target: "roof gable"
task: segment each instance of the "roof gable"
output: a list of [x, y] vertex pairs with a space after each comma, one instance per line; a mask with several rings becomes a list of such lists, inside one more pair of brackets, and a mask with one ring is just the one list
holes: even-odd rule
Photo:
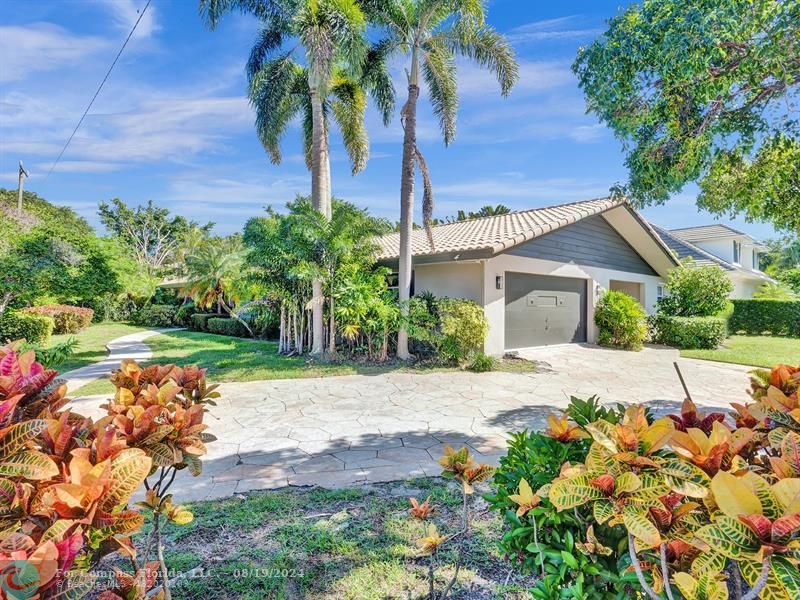
[[670, 234], [679, 239], [690, 242], [706, 241], [729, 238], [744, 238], [754, 243], [758, 243], [755, 239], [745, 233], [723, 224], [713, 224], [707, 225], [674, 229], [669, 230]]

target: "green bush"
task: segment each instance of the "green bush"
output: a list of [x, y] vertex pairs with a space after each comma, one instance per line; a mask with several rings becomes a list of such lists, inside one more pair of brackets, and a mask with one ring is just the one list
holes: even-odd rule
[[207, 331], [210, 333], [235, 337], [249, 337], [249, 334], [243, 324], [237, 320], [232, 318], [218, 317], [214, 317], [207, 320]]
[[[506, 456], [502, 457], [493, 481], [495, 493], [486, 496], [490, 509], [498, 511], [504, 517], [505, 531], [499, 543], [501, 550], [519, 572], [537, 577], [530, 596], [537, 599], [578, 598], [622, 598], [626, 592], [634, 598], [639, 587], [635, 575], [628, 570], [629, 562], [626, 552], [621, 552], [619, 561], [613, 555], [583, 554], [577, 545], [587, 540], [587, 522], [591, 516], [591, 508], [581, 507], [575, 511], [558, 512], [546, 498], [536, 507], [521, 516], [517, 514], [518, 505], [509, 498], [519, 492], [520, 480], [525, 479], [534, 491], [558, 476], [561, 466], [568, 462], [573, 464], [584, 461], [588, 453], [589, 443], [586, 439], [574, 439], [563, 442], [539, 433], [524, 431], [511, 435]], [[595, 527], [594, 533], [604, 546], [616, 549], [625, 547], [625, 535], [621, 528]], [[598, 404], [593, 398], [590, 402], [598, 411]], [[573, 397], [571, 406], [577, 401]]]
[[207, 321], [213, 318], [222, 318], [220, 314], [202, 313], [196, 313], [190, 316], [189, 329], [202, 332], [208, 332]]
[[132, 316], [132, 321], [136, 324], [151, 327], [169, 327], [174, 326], [178, 307], [174, 305], [147, 304], [140, 309]]
[[443, 298], [439, 302], [439, 311], [441, 322], [442, 339], [439, 348], [440, 357], [447, 362], [457, 363], [461, 364], [470, 360], [474, 355], [482, 350], [484, 341], [488, 331], [488, 322], [485, 316], [483, 308], [472, 300]]
[[90, 308], [66, 305], [55, 304], [38, 306], [23, 309], [24, 312], [31, 314], [37, 314], [49, 316], [54, 320], [54, 326], [53, 333], [57, 335], [78, 333], [90, 325], [94, 315], [94, 311]]
[[113, 321], [122, 322], [131, 320], [132, 316], [140, 308], [140, 304], [133, 298], [127, 295], [116, 297], [112, 295], [103, 295], [83, 303], [94, 310], [94, 322]]
[[753, 294], [753, 298], [759, 299], [782, 300], [796, 300], [800, 299], [791, 287], [781, 282], [764, 282], [757, 291]]
[[605, 293], [596, 306], [594, 321], [598, 328], [598, 341], [600, 345], [633, 350], [640, 350], [647, 335], [646, 314], [643, 308], [639, 302], [624, 292], [610, 290]]
[[41, 345], [47, 343], [55, 327], [55, 323], [52, 317], [46, 315], [7, 310], [0, 315], [0, 343], [23, 339], [32, 344]]
[[686, 259], [681, 265], [670, 272], [666, 285], [669, 294], [658, 301], [658, 312], [671, 316], [681, 316], [685, 317], [700, 316], [715, 316], [725, 309], [729, 295], [733, 288], [732, 282], [723, 269], [716, 265], [698, 266], [690, 259]]
[[181, 305], [176, 312], [175, 319], [175, 324], [184, 327], [190, 327], [191, 323], [191, 318], [197, 309], [193, 301], [189, 301]]
[[800, 300], [743, 299], [733, 299], [734, 310], [729, 323], [730, 330], [735, 333], [742, 333], [758, 335], [769, 333], [776, 335], [800, 336]]
[[497, 362], [495, 358], [480, 352], [476, 354], [468, 368], [471, 371], [480, 373], [483, 372], [489, 372], [494, 370]]
[[790, 269], [782, 270], [775, 275], [775, 278], [792, 289], [795, 293], [800, 294], [800, 267], [796, 267]]
[[650, 329], [650, 338], [652, 342], [671, 346], [682, 349], [713, 349], [718, 347], [727, 336], [727, 324], [725, 319], [721, 317], [678, 317], [659, 314], [650, 317], [649, 321]]

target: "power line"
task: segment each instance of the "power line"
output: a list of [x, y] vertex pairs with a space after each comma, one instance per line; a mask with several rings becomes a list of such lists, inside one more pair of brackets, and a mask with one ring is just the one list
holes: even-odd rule
[[150, 4], [152, 0], [148, 0], [144, 8], [141, 12], [132, 29], [128, 35], [108, 70], [72, 133], [48, 172], [45, 180], [48, 178], [62, 157], [92, 106], [110, 75], [113, 69], [136, 29]]

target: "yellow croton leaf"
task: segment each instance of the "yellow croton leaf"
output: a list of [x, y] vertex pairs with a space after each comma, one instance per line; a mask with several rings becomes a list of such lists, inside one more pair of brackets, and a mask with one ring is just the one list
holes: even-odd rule
[[575, 424], [570, 423], [566, 416], [557, 417], [553, 415], [549, 415], [547, 419], [548, 426], [544, 433], [546, 435], [562, 442], [567, 442], [588, 437], [588, 435]]
[[640, 440], [642, 443], [645, 454], [651, 454], [664, 447], [670, 440], [674, 431], [674, 425], [672, 420], [666, 417], [657, 420], [640, 434]]
[[115, 402], [122, 405], [126, 406], [130, 406], [135, 402], [135, 397], [133, 393], [129, 389], [125, 388], [118, 388], [116, 392], [115, 398]]
[[736, 519], [741, 515], [762, 514], [762, 503], [748, 485], [732, 474], [724, 471], [719, 471], [711, 480], [711, 491], [715, 501], [720, 510], [729, 517]]
[[416, 541], [417, 546], [418, 546], [423, 554], [428, 555], [434, 552], [446, 539], [446, 538], [439, 533], [435, 524], [432, 523], [427, 526], [426, 535]]
[[789, 478], [780, 480], [771, 487], [772, 491], [778, 501], [784, 509], [784, 514], [788, 515], [800, 512], [800, 478]]
[[527, 481], [523, 478], [520, 482], [517, 494], [510, 495], [509, 499], [519, 506], [516, 512], [517, 516], [522, 516], [541, 502], [541, 498], [535, 494]]

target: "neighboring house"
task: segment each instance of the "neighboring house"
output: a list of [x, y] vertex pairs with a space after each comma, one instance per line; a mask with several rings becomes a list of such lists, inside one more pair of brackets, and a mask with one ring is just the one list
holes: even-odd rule
[[759, 270], [759, 253], [769, 249], [748, 235], [725, 225], [716, 224], [696, 227], [667, 230], [654, 227], [664, 241], [680, 259], [690, 257], [699, 265], [716, 264], [727, 272], [734, 286], [731, 298], [751, 298], [763, 283], [774, 281]]
[[[593, 321], [594, 307], [606, 289], [622, 290], [635, 297], [651, 312], [668, 273], [678, 262], [671, 250], [642, 217], [623, 200], [597, 199], [434, 226], [432, 247], [424, 230], [414, 230], [412, 237], [414, 274], [413, 285], [417, 293], [426, 290], [438, 296], [469, 298], [483, 306], [490, 327], [483, 351], [500, 356], [504, 351], [525, 347], [596, 340], [597, 333]], [[396, 269], [399, 252], [399, 233], [393, 233], [379, 238], [381, 262]]]

